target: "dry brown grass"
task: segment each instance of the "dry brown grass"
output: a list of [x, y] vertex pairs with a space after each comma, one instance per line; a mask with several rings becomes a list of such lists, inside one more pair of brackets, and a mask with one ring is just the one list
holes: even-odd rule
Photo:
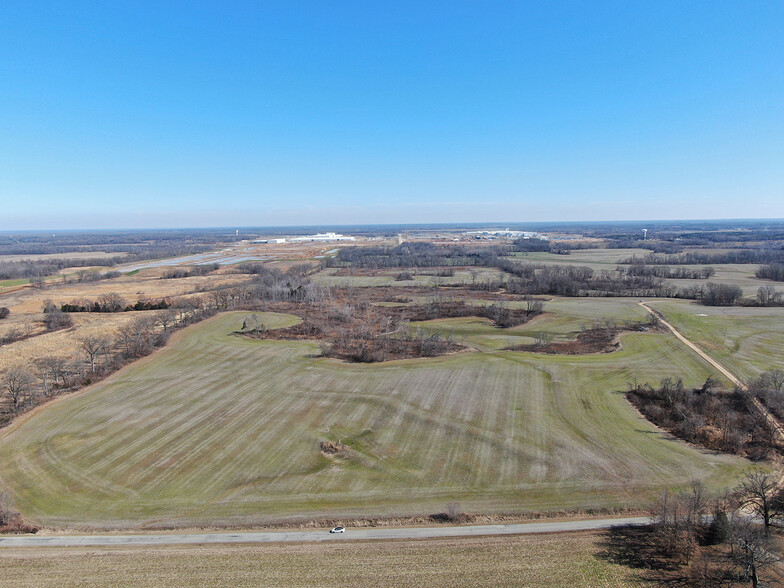
[[141, 274], [96, 282], [68, 284], [55, 283], [43, 289], [26, 288], [0, 296], [0, 304], [8, 307], [13, 315], [28, 315], [40, 313], [44, 300], [51, 299], [58, 305], [80, 298], [94, 299], [103, 294], [113, 292], [119, 294], [131, 304], [141, 297], [155, 298], [180, 296], [206, 290], [221, 285], [244, 282], [250, 279], [250, 276], [234, 274], [218, 274], [206, 276], [164, 280], [159, 279], [160, 270], [146, 270]]
[[[152, 315], [155, 311], [148, 312], [106, 313], [75, 313], [71, 315], [74, 321], [74, 327], [54, 332], [45, 332], [31, 338], [0, 347], [0, 372], [10, 367], [18, 365], [30, 365], [37, 359], [50, 356], [72, 358], [80, 355], [79, 344], [79, 338], [91, 334], [113, 334], [122, 326], [134, 319], [146, 315]], [[36, 325], [37, 332], [43, 331], [42, 326]]]
[[333, 542], [326, 544], [224, 545], [141, 548], [14, 548], [0, 550], [0, 586], [65, 588], [73, 586], [234, 586], [413, 586], [558, 586], [613, 587], [640, 585], [633, 569], [600, 558], [602, 535], [597, 532], [526, 537], [446, 538], [423, 541]]
[[191, 295], [222, 285], [241, 283], [249, 280], [250, 276], [238, 274], [222, 273], [188, 278], [163, 280], [159, 277], [165, 268], [159, 268], [144, 271], [132, 276], [123, 276], [116, 279], [87, 283], [64, 284], [55, 282], [43, 289], [25, 288], [0, 295], [0, 306], [7, 306], [11, 311], [10, 317], [0, 322], [0, 337], [12, 329], [29, 329], [33, 337], [0, 347], [0, 372], [15, 365], [29, 365], [37, 359], [47, 356], [73, 357], [79, 354], [78, 339], [88, 334], [111, 334], [128, 322], [146, 313], [73, 313], [74, 327], [62, 331], [47, 333], [42, 325], [43, 316], [42, 309], [45, 300], [50, 299], [58, 305], [80, 298], [95, 299], [105, 293], [116, 292], [132, 304], [144, 297], [155, 299]]

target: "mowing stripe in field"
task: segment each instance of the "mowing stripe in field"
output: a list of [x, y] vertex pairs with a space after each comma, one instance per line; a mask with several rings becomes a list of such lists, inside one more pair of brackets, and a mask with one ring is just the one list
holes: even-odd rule
[[[746, 467], [741, 459], [705, 453], [666, 438], [639, 417], [620, 393], [632, 379], [658, 381], [663, 375], [687, 376], [688, 385], [703, 381], [710, 373], [705, 365], [666, 334], [628, 333], [619, 352], [592, 356], [556, 356], [492, 350], [367, 366], [316, 357], [318, 345], [300, 342], [248, 340], [232, 335], [247, 314], [224, 314], [183, 331], [166, 349], [82, 394], [60, 402], [29, 419], [0, 443], [1, 480], [12, 490], [17, 505], [29, 518], [49, 524], [129, 525], [157, 521], [197, 524], [253, 521], [292, 515], [415, 513], [439, 511], [451, 500], [470, 510], [553, 509], [641, 504], [662, 486], [698, 478], [718, 485]], [[320, 440], [340, 441], [350, 449], [344, 456], [326, 457], [319, 450]], [[292, 323], [296, 318], [266, 313], [261, 320], [270, 327]], [[473, 336], [491, 337], [494, 326], [472, 324]]]

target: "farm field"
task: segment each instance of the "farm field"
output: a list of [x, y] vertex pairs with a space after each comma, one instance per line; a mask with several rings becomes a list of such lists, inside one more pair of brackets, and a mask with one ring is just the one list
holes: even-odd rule
[[[635, 300], [620, 298], [586, 298], [582, 299], [554, 297], [546, 301], [545, 314], [521, 326], [505, 329], [495, 328], [488, 319], [471, 317], [410, 323], [411, 328], [423, 330], [427, 332], [437, 332], [444, 336], [451, 335], [457, 342], [483, 350], [500, 350], [506, 347], [533, 343], [537, 334], [543, 331], [551, 335], [554, 341], [573, 339], [583, 327], [590, 328], [596, 323], [614, 322], [619, 325], [632, 321], [646, 321], [649, 315]], [[506, 302], [507, 307], [523, 306], [523, 302]]]
[[20, 278], [18, 279], [10, 279], [0, 280], [0, 291], [1, 293], [4, 289], [18, 286], [29, 283], [29, 279]]
[[[784, 291], [784, 284], [756, 277], [755, 273], [760, 265], [754, 264], [723, 264], [710, 266], [715, 268], [715, 273], [710, 282], [728, 284], [740, 287], [744, 292], [744, 296], [748, 298], [754, 298], [759, 287], [766, 285], [771, 285], [778, 291]], [[701, 279], [668, 279], [667, 282], [679, 288], [699, 286], [706, 286], [709, 281]], [[687, 269], [699, 269], [706, 266], [690, 265], [678, 266]]]
[[105, 293], [117, 293], [131, 303], [142, 297], [154, 298], [170, 297], [208, 290], [217, 286], [247, 281], [248, 276], [233, 274], [217, 274], [204, 277], [194, 277], [175, 279], [160, 279], [160, 271], [149, 270], [141, 274], [94, 282], [65, 284], [54, 282], [45, 289], [40, 290], [29, 288], [5, 294], [2, 298], [2, 305], [9, 307], [13, 316], [17, 315], [41, 313], [44, 299], [50, 299], [59, 305], [80, 298], [94, 299]]
[[[442, 277], [434, 275], [435, 271], [431, 268], [409, 269], [396, 268], [375, 270], [376, 275], [361, 275], [357, 276], [345, 275], [333, 275], [338, 271], [337, 267], [323, 270], [312, 277], [314, 282], [335, 287], [421, 286], [425, 287], [470, 284], [475, 281], [482, 282], [492, 279], [500, 279], [505, 275], [500, 270], [493, 268], [479, 268], [463, 269], [455, 268], [453, 276]], [[396, 276], [403, 271], [411, 273], [413, 279], [397, 281]]]
[[709, 307], [683, 300], [668, 300], [651, 301], [650, 306], [660, 311], [673, 326], [743, 380], [757, 377], [763, 370], [784, 369], [784, 357], [781, 352], [784, 347], [784, 308]]
[[563, 255], [546, 252], [516, 252], [511, 256], [518, 260], [542, 263], [566, 263], [576, 265], [585, 265], [599, 269], [615, 269], [619, 262], [634, 255], [641, 257], [650, 254], [650, 250], [638, 248], [608, 248], [606, 249], [593, 249], [573, 250], [567, 255]]
[[0, 555], [0, 586], [19, 588], [94, 586], [130, 587], [153, 585], [202, 586], [232, 585], [237, 587], [266, 586], [378, 586], [392, 583], [396, 586], [476, 586], [480, 585], [622, 587], [643, 585], [637, 570], [612, 562], [600, 555], [604, 548], [604, 535], [600, 533], [571, 533], [530, 537], [479, 538], [285, 545], [246, 545], [140, 548], [57, 548], [53, 549], [5, 548]]
[[[626, 259], [632, 256], [644, 257], [652, 252], [644, 249], [589, 249], [587, 250], [574, 250], [568, 255], [562, 255], [545, 252], [516, 253], [512, 258], [519, 261], [553, 264], [565, 264], [591, 267], [594, 271], [615, 270], [621, 260]], [[679, 288], [704, 286], [710, 281], [738, 286], [742, 288], [746, 297], [755, 297], [758, 287], [772, 284], [777, 291], [784, 291], [784, 285], [755, 277], [758, 264], [717, 264], [689, 265], [671, 265], [675, 269], [700, 270], [708, 266], [715, 268], [715, 275], [710, 279], [666, 279], [665, 282]], [[706, 254], [726, 252], [728, 250], [716, 249], [699, 249], [700, 253]]]
[[[580, 509], [645, 505], [660, 488], [698, 478], [713, 486], [729, 486], [748, 463], [738, 458], [711, 454], [669, 439], [640, 418], [620, 393], [633, 378], [655, 382], [665, 375], [684, 377], [688, 385], [698, 385], [711, 373], [706, 365], [668, 334], [635, 333], [624, 335], [622, 351], [595, 356], [558, 356], [497, 351], [488, 343], [483, 351], [373, 365], [350, 364], [319, 357], [316, 343], [246, 340], [233, 335], [248, 313], [227, 313], [177, 333], [167, 348], [130, 366], [95, 387], [22, 417], [1, 434], [2, 483], [11, 489], [16, 505], [29, 519], [46, 525], [107, 527], [232, 524], [257, 524], [289, 517], [419, 514], [443, 511], [447, 502], [456, 501], [468, 512]], [[561, 313], [539, 319], [539, 328], [580, 328], [580, 301], [561, 301]], [[611, 300], [606, 310], [587, 304], [586, 314], [631, 313], [630, 303]], [[292, 315], [264, 314], [262, 320], [269, 329], [296, 322]], [[341, 442], [349, 448], [339, 457], [321, 454], [319, 441]], [[500, 330], [476, 323], [467, 337], [488, 337]]]

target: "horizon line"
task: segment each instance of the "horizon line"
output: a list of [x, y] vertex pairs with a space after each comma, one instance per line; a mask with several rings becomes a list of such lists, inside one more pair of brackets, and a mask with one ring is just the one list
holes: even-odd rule
[[228, 230], [235, 231], [265, 229], [279, 229], [294, 228], [300, 229], [317, 228], [350, 228], [395, 227], [435, 228], [439, 227], [450, 228], [485, 226], [556, 225], [569, 225], [573, 226], [586, 225], [619, 224], [652, 223], [656, 224], [667, 223], [694, 223], [741, 222], [745, 223], [758, 222], [784, 222], [784, 217], [749, 217], [747, 218], [690, 218], [668, 219], [617, 219], [577, 221], [571, 220], [529, 221], [446, 222], [373, 223], [329, 224], [312, 224], [234, 225], [210, 226], [205, 225], [176, 227], [156, 226], [122, 227], [118, 226], [99, 228], [40, 228], [24, 229], [0, 228], [2, 233], [26, 233], [53, 232], [70, 233], [74, 232], [137, 231], [178, 231], [201, 230]]

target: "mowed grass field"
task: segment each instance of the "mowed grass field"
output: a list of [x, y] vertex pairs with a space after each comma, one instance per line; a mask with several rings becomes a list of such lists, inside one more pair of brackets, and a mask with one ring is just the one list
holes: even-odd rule
[[500, 537], [445, 539], [431, 539], [424, 541], [343, 542], [326, 544], [240, 545], [143, 548], [54, 548], [38, 549], [4, 548], [0, 554], [0, 587], [26, 588], [104, 586], [115, 588], [145, 586], [231, 586], [235, 587], [278, 586], [330, 586], [353, 587], [378, 586], [531, 586], [625, 587], [643, 585], [638, 571], [603, 557], [605, 536], [596, 532], [528, 537]]
[[[632, 322], [647, 321], [650, 315], [634, 300], [619, 298], [587, 299], [553, 297], [546, 301], [544, 314], [521, 326], [505, 329], [494, 328], [490, 320], [476, 317], [468, 317], [456, 319], [445, 319], [421, 322], [411, 322], [410, 327], [414, 330], [422, 330], [429, 333], [437, 332], [444, 336], [450, 336], [458, 342], [484, 351], [499, 350], [512, 346], [534, 343], [538, 333], [544, 332], [552, 336], [553, 341], [571, 340], [584, 328], [590, 328], [598, 324], [604, 325], [609, 321], [619, 326]], [[524, 307], [525, 302], [504, 302], [507, 307]], [[546, 362], [556, 359], [551, 355], [536, 355]]]
[[[342, 517], [442, 512], [451, 500], [470, 512], [553, 510], [645, 505], [663, 487], [699, 478], [716, 487], [731, 486], [748, 462], [733, 457], [706, 453], [666, 437], [641, 418], [620, 393], [632, 379], [655, 381], [666, 375], [685, 377], [688, 386], [700, 383], [711, 373], [703, 362], [669, 334], [636, 333], [624, 335], [622, 351], [594, 356], [557, 356], [503, 351], [486, 344], [483, 350], [435, 358], [362, 366], [319, 357], [316, 343], [248, 340], [232, 335], [248, 313], [229, 313], [179, 332], [165, 349], [76, 396], [58, 401], [4, 431], [0, 446], [0, 473], [18, 508], [33, 521], [54, 526], [94, 526], [258, 524], [287, 517]], [[560, 301], [536, 328], [580, 328], [581, 316], [636, 313], [634, 301]], [[340, 441], [352, 449], [344, 458], [328, 458], [319, 451], [320, 440]], [[262, 320], [270, 328], [292, 324], [296, 317], [266, 313]], [[473, 336], [484, 337], [501, 332], [488, 324], [475, 324]]]
[[744, 381], [758, 377], [763, 370], [784, 369], [784, 308], [709, 307], [685, 300], [655, 300], [649, 306], [660, 311], [673, 326]]

